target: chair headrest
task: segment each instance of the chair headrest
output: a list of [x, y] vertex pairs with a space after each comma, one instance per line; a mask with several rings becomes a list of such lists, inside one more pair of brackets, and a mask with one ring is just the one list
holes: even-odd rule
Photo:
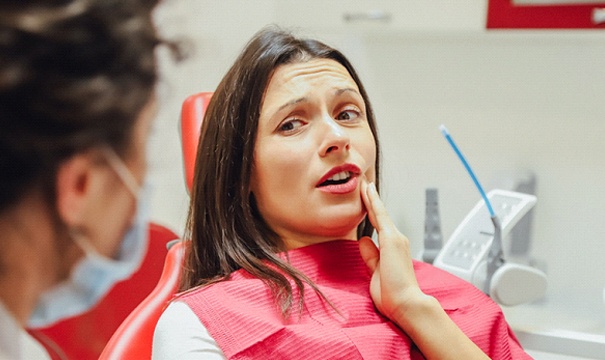
[[212, 96], [213, 92], [201, 92], [190, 96], [185, 99], [182, 105], [181, 114], [181, 135], [184, 167], [185, 179], [188, 192], [191, 192], [193, 181], [195, 166], [195, 160], [197, 153], [197, 149], [199, 141], [201, 127], [206, 110]]

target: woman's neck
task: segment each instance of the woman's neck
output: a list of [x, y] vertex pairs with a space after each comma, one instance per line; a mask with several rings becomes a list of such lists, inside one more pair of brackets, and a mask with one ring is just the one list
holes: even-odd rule
[[295, 236], [281, 235], [280, 237], [282, 238], [285, 245], [288, 250], [291, 250], [311, 245], [316, 244], [324, 243], [336, 240], [350, 240], [355, 241], [357, 240], [356, 229], [355, 229], [347, 233], [337, 234], [328, 234], [325, 236], [315, 236], [309, 235]]

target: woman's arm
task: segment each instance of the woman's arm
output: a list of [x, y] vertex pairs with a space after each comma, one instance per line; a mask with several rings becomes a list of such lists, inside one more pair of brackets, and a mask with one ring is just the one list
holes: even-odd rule
[[217, 360], [224, 360], [225, 356], [214, 340], [199, 319], [186, 303], [176, 301], [170, 304], [162, 314], [156, 326], [153, 339], [152, 360], [158, 360], [177, 359], [181, 360], [194, 359]]
[[378, 234], [379, 250], [368, 236], [360, 239], [360, 251], [363, 258], [372, 274], [370, 289], [371, 296], [378, 310], [398, 325], [414, 342], [427, 359], [489, 359], [457, 326], [449, 317], [436, 299], [423, 293], [419, 286], [415, 276], [408, 238], [400, 233], [391, 220], [373, 184], [362, 183], [362, 197], [370, 219]]

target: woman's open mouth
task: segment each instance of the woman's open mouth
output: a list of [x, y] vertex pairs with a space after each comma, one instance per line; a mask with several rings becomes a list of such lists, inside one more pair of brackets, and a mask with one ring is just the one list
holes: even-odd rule
[[334, 168], [325, 175], [316, 186], [321, 191], [334, 194], [346, 194], [356, 190], [358, 183], [358, 176], [360, 171], [356, 165], [344, 165], [339, 167]]

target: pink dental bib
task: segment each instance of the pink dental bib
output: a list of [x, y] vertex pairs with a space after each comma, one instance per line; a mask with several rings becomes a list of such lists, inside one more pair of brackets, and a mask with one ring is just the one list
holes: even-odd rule
[[[267, 285], [243, 270], [233, 273], [229, 280], [204, 287], [183, 295], [178, 300], [186, 303], [200, 319], [228, 359], [420, 359], [424, 358], [408, 336], [389, 320], [376, 311], [369, 294], [370, 277], [360, 256], [357, 242], [343, 240], [308, 246], [288, 252], [290, 263], [309, 277], [332, 303], [334, 308], [324, 300], [310, 287], [305, 285], [303, 313], [299, 314], [295, 308], [288, 319], [283, 318]], [[499, 306], [472, 285], [456, 277], [425, 263], [414, 262], [416, 276], [423, 291], [437, 298], [452, 320], [480, 347], [493, 359], [531, 359], [520, 346], [506, 322]], [[295, 290], [294, 304], [299, 299]]]

